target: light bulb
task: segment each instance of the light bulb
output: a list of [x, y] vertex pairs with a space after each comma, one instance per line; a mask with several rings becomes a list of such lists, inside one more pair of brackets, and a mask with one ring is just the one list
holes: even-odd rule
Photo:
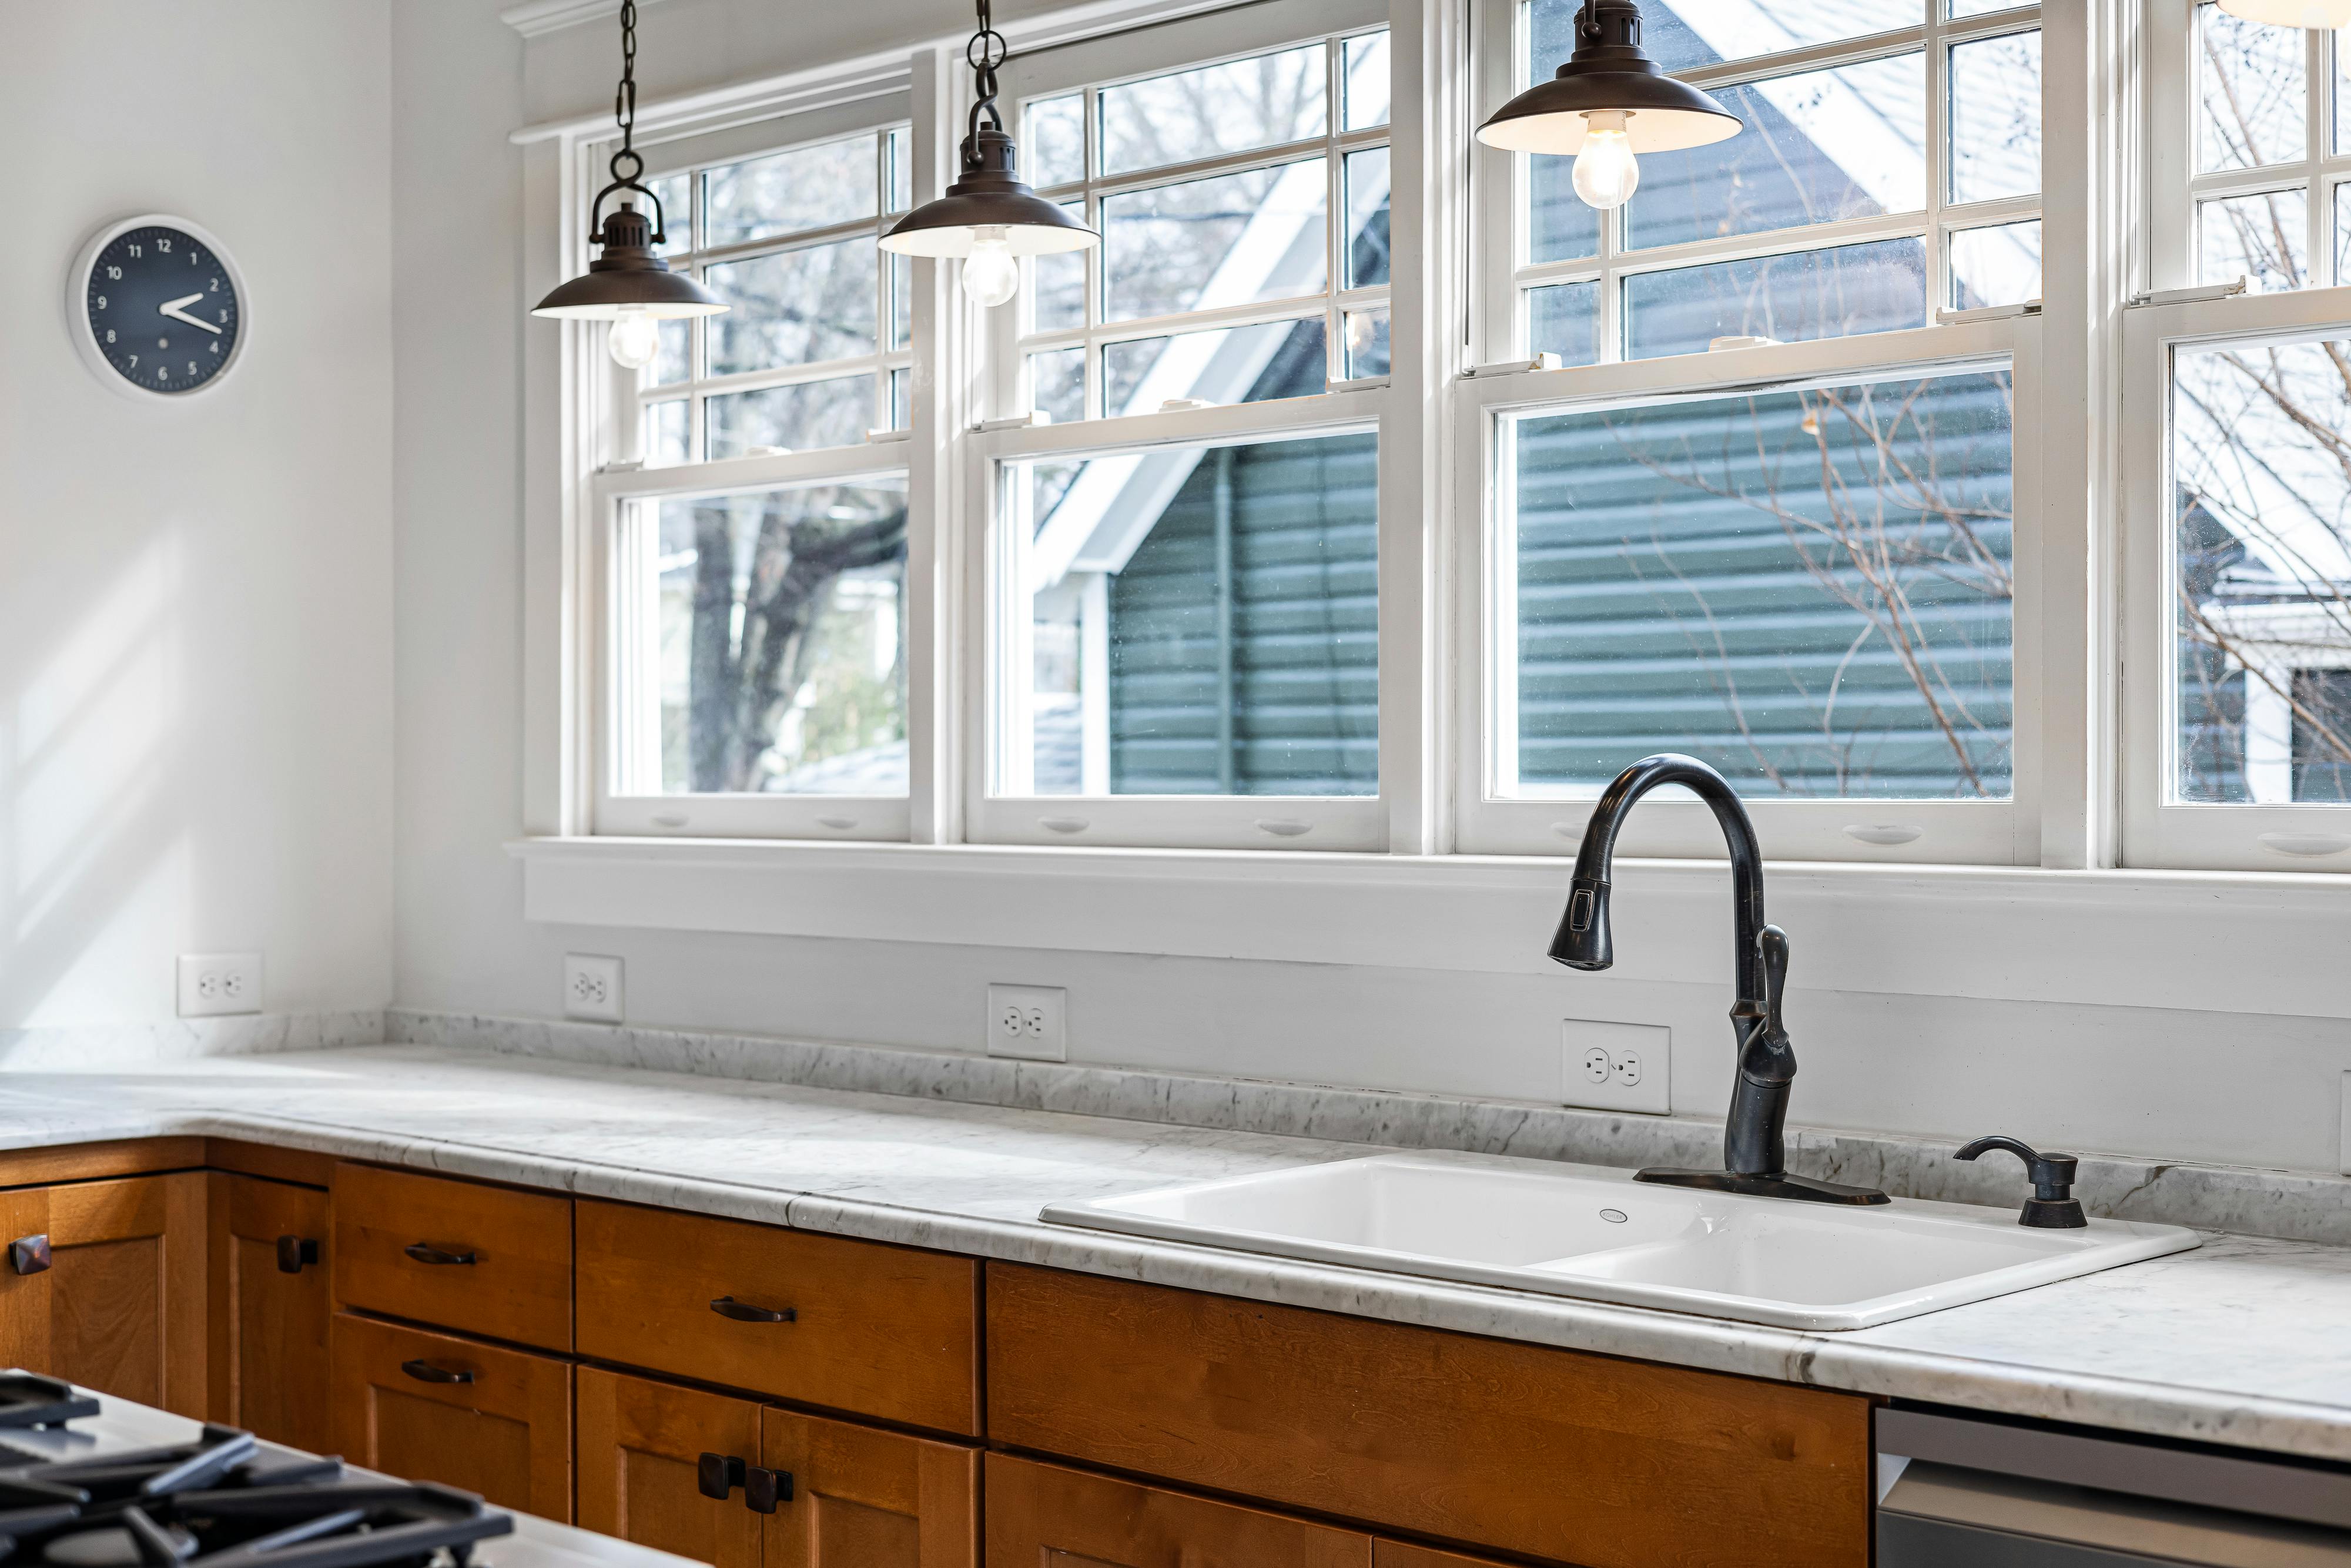
[[963, 262], [961, 280], [965, 294], [982, 308], [992, 308], [1008, 302], [1017, 291], [1019, 281], [1019, 264], [1010, 250], [1005, 226], [990, 225], [977, 227], [972, 249]]
[[1579, 196], [1594, 209], [1612, 210], [1623, 205], [1635, 191], [1639, 177], [1638, 164], [1626, 129], [1626, 110], [1593, 110], [1586, 113], [1587, 131], [1573, 164], [1573, 183]]
[[641, 309], [631, 309], [613, 320], [608, 333], [608, 352], [614, 362], [624, 370], [638, 371], [652, 363], [658, 354], [661, 347], [659, 321]]

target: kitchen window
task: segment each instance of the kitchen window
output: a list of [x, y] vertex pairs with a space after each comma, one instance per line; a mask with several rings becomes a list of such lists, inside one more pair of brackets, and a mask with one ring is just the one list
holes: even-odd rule
[[879, 229], [911, 200], [911, 152], [904, 96], [653, 143], [646, 154], [668, 232], [667, 258], [729, 302], [726, 315], [664, 323], [660, 356], [643, 371], [611, 371], [614, 445], [639, 457], [607, 465], [591, 488], [603, 603], [594, 811], [601, 832], [891, 839], [907, 835], [910, 765], [907, 566], [911, 507], [905, 426], [913, 358], [911, 265], [878, 251]]
[[[1746, 123], [1730, 141], [1644, 158], [1636, 193], [1613, 213], [1586, 206], [1569, 185], [1569, 161], [1481, 152], [1479, 337], [1489, 364], [1459, 393], [1458, 520], [1469, 530], [1459, 612], [1476, 700], [1462, 703], [1458, 790], [1464, 848], [1526, 853], [1573, 847], [1588, 803], [1621, 768], [1656, 750], [1695, 754], [1735, 780], [1773, 856], [2030, 862], [2037, 783], [2036, 649], [2018, 606], [2033, 602], [2039, 516], [2040, 29], [2030, 7], [1954, 19], [1915, 0], [1889, 0], [1785, 16], [1700, 0], [1646, 4], [1643, 41], [1663, 66], [1702, 86]], [[1573, 0], [1494, 0], [1485, 8], [1488, 108], [1552, 68], [1572, 48]], [[1640, 853], [1714, 854], [1719, 837], [1700, 807], [1687, 803], [1632, 819]]]

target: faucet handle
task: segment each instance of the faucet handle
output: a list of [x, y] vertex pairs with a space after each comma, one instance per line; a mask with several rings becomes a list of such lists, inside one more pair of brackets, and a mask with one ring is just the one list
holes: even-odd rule
[[1766, 987], [1764, 1032], [1768, 1038], [1785, 1039], [1782, 1008], [1790, 954], [1790, 941], [1782, 927], [1766, 925], [1758, 935], [1757, 940], [1764, 967]]
[[2024, 1163], [2029, 1178], [2034, 1185], [2034, 1196], [2025, 1201], [2018, 1222], [2026, 1227], [2043, 1228], [2083, 1228], [2088, 1224], [2082, 1204], [2070, 1194], [2078, 1168], [2077, 1157], [2064, 1154], [2042, 1154], [2016, 1138], [1995, 1134], [1980, 1138], [1958, 1150], [1955, 1158], [1971, 1162], [1986, 1152], [2001, 1151], [2016, 1155]]

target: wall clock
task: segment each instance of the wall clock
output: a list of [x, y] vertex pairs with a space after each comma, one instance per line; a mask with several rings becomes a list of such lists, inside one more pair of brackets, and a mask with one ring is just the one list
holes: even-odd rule
[[206, 230], [186, 220], [163, 214], [144, 214], [105, 225], [84, 246], [68, 280], [68, 329], [86, 361], [101, 381], [131, 397], [187, 398], [216, 387], [235, 367], [248, 335], [244, 283], [235, 262]]

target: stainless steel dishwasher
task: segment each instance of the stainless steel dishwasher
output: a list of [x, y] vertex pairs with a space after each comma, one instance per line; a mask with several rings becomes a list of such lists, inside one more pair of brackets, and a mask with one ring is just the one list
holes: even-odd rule
[[1959, 1413], [1889, 1406], [1876, 1416], [1879, 1500], [1876, 1527], [1876, 1568], [2351, 1568], [2351, 1468]]

